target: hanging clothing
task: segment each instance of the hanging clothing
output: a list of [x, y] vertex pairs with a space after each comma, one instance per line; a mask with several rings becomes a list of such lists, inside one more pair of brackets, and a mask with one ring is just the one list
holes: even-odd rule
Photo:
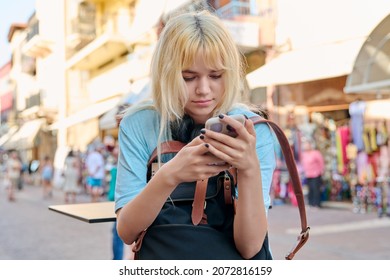
[[347, 146], [349, 142], [350, 136], [350, 132], [349, 127], [345, 126], [344, 126], [337, 128], [336, 135], [336, 143], [338, 167], [338, 172], [343, 175], [347, 174], [348, 169], [347, 165], [348, 163], [347, 150]]
[[350, 123], [352, 138], [353, 143], [357, 146], [358, 150], [360, 151], [364, 149], [364, 145], [362, 137], [363, 133], [364, 115], [364, 114], [366, 107], [366, 103], [363, 101], [358, 100], [360, 101], [355, 101], [350, 104], [349, 109], [350, 119]]

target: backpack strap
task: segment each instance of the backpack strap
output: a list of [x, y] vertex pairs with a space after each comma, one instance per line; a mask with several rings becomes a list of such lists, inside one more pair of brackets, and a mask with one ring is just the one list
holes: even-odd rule
[[281, 147], [285, 160], [291, 179], [295, 196], [297, 200], [300, 215], [301, 225], [301, 232], [297, 239], [297, 243], [293, 247], [289, 253], [284, 257], [290, 261], [298, 251], [307, 241], [309, 237], [309, 233], [310, 227], [307, 226], [306, 214], [304, 200], [301, 183], [298, 172], [294, 157], [289, 142], [282, 129], [275, 123], [269, 120], [263, 118], [259, 116], [255, 116], [250, 118], [254, 124], [263, 123], [267, 123], [272, 129], [277, 137]]
[[191, 216], [192, 220], [193, 225], [203, 224], [207, 224], [207, 218], [205, 215], [204, 210], [206, 206], [206, 202], [205, 200], [208, 182], [208, 179], [203, 180], [197, 181], [195, 191], [192, 212]]
[[[186, 145], [182, 142], [178, 141], [175, 141], [171, 140], [173, 141], [168, 141], [161, 143], [161, 154], [177, 153]], [[148, 166], [149, 166], [154, 162], [157, 160], [158, 154], [157, 148], [155, 148], [150, 157], [148, 162]]]
[[[194, 225], [202, 224], [206, 223], [206, 217], [204, 212], [205, 204], [205, 200], [207, 188], [208, 179], [205, 180], [197, 181], [195, 190], [194, 199], [191, 218]], [[161, 154], [168, 154], [177, 153], [186, 145], [182, 142], [178, 141], [168, 141], [161, 143]], [[155, 148], [148, 162], [148, 166], [152, 167], [158, 157], [158, 153], [157, 148]]]

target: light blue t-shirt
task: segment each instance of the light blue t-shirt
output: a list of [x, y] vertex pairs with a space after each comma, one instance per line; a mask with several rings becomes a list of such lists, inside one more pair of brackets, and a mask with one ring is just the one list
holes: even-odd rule
[[[147, 165], [149, 158], [156, 147], [159, 133], [160, 121], [159, 114], [153, 109], [146, 108], [127, 115], [123, 118], [120, 124], [118, 137], [120, 150], [119, 154], [116, 186], [115, 193], [115, 211], [123, 207], [136, 196], [140, 193], [147, 183]], [[255, 126], [257, 138], [257, 143], [256, 148], [258, 157], [260, 161], [263, 193], [266, 212], [271, 204], [270, 193], [273, 172], [276, 166], [275, 153], [275, 138], [267, 124], [259, 124]], [[256, 114], [243, 108], [236, 108], [228, 113], [227, 115], [244, 114], [248, 117], [255, 116]], [[164, 141], [172, 139], [161, 139]]]

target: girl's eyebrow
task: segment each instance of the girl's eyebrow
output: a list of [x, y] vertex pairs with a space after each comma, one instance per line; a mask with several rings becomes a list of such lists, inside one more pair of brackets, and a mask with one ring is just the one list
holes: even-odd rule
[[[197, 74], [199, 73], [195, 71], [190, 69], [186, 69], [182, 71], [182, 73], [191, 74]], [[209, 72], [214, 74], [215, 73], [223, 72], [222, 68], [221, 70], [212, 70]]]
[[186, 69], [187, 70], [183, 70], [182, 73], [195, 74], [197, 74], [197, 72], [192, 70]]

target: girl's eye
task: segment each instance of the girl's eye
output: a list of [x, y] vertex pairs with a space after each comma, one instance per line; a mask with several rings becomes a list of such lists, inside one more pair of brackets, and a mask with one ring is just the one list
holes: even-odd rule
[[192, 81], [196, 78], [194, 77], [183, 77], [183, 79], [187, 82]]
[[213, 79], [220, 79], [222, 77], [222, 73], [221, 75], [215, 75], [209, 76]]

